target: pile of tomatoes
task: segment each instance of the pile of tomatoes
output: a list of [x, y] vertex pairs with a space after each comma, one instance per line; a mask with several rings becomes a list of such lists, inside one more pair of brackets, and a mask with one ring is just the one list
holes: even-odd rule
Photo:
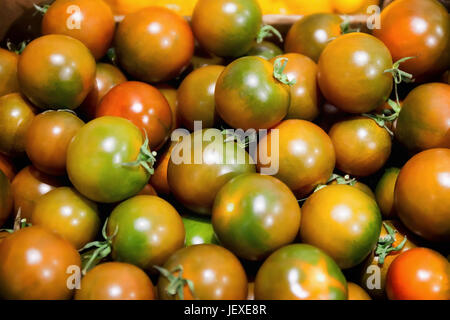
[[[160, 6], [145, 7], [126, 15], [117, 25], [112, 10], [103, 0], [56, 0], [48, 7], [38, 9], [42, 14], [42, 35], [20, 45], [16, 43], [0, 50], [0, 228], [0, 297], [4, 299], [204, 299], [325, 299], [354, 300], [365, 299], [450, 299], [450, 81], [450, 21], [448, 11], [436, 0], [395, 0], [382, 11], [379, 28], [363, 32], [332, 12], [304, 16], [284, 35], [263, 23], [262, 9], [256, 0], [197, 0], [190, 23], [175, 12]], [[229, 129], [254, 132], [243, 138]]]

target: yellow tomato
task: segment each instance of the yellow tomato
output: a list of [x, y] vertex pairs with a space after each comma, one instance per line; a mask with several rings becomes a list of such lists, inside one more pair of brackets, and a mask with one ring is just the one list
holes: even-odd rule
[[291, 2], [292, 1], [280, 0], [259, 0], [259, 3], [261, 7], [263, 14], [283, 14], [283, 15], [292, 13], [290, 11], [290, 10], [289, 6], [287, 2]]
[[334, 8], [334, 9], [337, 13], [344, 14], [367, 13], [367, 7], [371, 5], [379, 5], [380, 1], [378, 0], [332, 0]]
[[290, 14], [298, 14], [305, 15], [317, 13], [329, 13], [333, 12], [333, 8], [332, 1], [334, 0], [284, 0], [284, 1], [288, 8]]
[[130, 13], [135, 12], [143, 8], [150, 6], [163, 6], [168, 8], [176, 12], [181, 15], [191, 15], [196, 2], [196, 0], [105, 0], [111, 7], [115, 15], [125, 15]]

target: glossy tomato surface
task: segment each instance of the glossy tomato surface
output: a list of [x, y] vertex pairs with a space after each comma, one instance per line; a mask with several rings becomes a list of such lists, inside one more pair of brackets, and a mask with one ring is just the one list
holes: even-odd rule
[[277, 249], [294, 241], [299, 230], [301, 217], [300, 208], [295, 197], [289, 188], [276, 178], [253, 173], [254, 174], [243, 174], [231, 180], [221, 188], [215, 199], [212, 215], [212, 221], [214, 229], [222, 245], [240, 257], [249, 260], [261, 260]]
[[164, 151], [159, 153], [158, 156], [155, 169], [153, 174], [150, 179], [150, 183], [154, 188], [157, 193], [163, 196], [166, 196], [170, 194], [170, 187], [168, 183], [167, 173], [168, 167], [169, 162], [172, 150], [176, 143], [172, 142], [168, 148]]
[[322, 249], [332, 257], [342, 269], [350, 268], [362, 262], [370, 253], [377, 243], [381, 228], [381, 215], [375, 200], [363, 192], [353, 187], [346, 185], [332, 185], [321, 189], [310, 196], [302, 207], [302, 219], [300, 229], [300, 236], [303, 242], [310, 244]]
[[263, 41], [260, 43], [255, 43], [251, 48], [246, 54], [248, 56], [257, 56], [267, 60], [269, 60], [283, 54], [283, 53], [282, 49], [275, 44], [271, 42], [267, 41]]
[[96, 68], [96, 74], [94, 86], [82, 104], [76, 112], [79, 112], [83, 119], [91, 120], [95, 118], [98, 106], [100, 104], [101, 100], [111, 89], [117, 85], [127, 81], [125, 75], [116, 67], [110, 64], [104, 63], [97, 63]]
[[172, 11], [168, 9], [160, 7], [148, 7], [127, 15], [124, 20], [120, 23], [115, 36], [115, 47], [119, 63], [127, 73], [139, 80], [154, 83], [169, 80], [176, 77], [189, 63], [193, 55], [194, 49], [194, 38], [189, 25], [183, 18]]
[[348, 287], [348, 300], [372, 300], [371, 298], [365, 290], [356, 284], [352, 282], [349, 282], [347, 283]]
[[448, 196], [450, 191], [449, 177], [450, 173], [450, 149], [445, 149], [432, 149], [421, 152], [410, 159], [401, 170], [396, 182], [394, 196], [395, 208], [400, 219], [409, 230], [426, 239], [432, 241], [446, 241], [450, 240], [450, 197]]
[[154, 288], [150, 278], [142, 270], [135, 266], [130, 264], [117, 262], [106, 262], [95, 267], [86, 274], [81, 281], [80, 289], [75, 291], [75, 299], [78, 300], [155, 300]]
[[320, 102], [319, 95], [320, 95], [317, 84], [317, 75], [318, 69], [316, 64], [309, 57], [299, 54], [289, 53], [272, 59], [271, 62], [274, 63], [276, 59], [282, 57], [288, 59], [284, 73], [287, 75], [289, 79], [295, 79], [296, 83], [290, 87], [290, 106], [286, 119], [300, 119], [312, 121], [319, 115], [319, 106]]
[[63, 111], [48, 111], [35, 116], [27, 131], [25, 149], [28, 157], [36, 168], [43, 172], [54, 175], [64, 175], [66, 171], [66, 167], [67, 149], [72, 139], [78, 131], [85, 123], [71, 112]]
[[15, 53], [9, 51], [5, 49], [0, 48], [0, 97], [9, 93], [18, 92], [19, 90], [19, 86], [17, 76], [17, 67], [19, 56]]
[[336, 167], [348, 174], [363, 177], [371, 175], [383, 167], [390, 155], [392, 145], [390, 136], [388, 132], [385, 128], [381, 127], [372, 119], [365, 117], [358, 117], [341, 121], [333, 125], [329, 133], [331, 139], [336, 153]]
[[112, 41], [115, 28], [115, 22], [113, 14], [110, 7], [106, 3], [101, 0], [56, 0], [48, 9], [42, 21], [42, 32], [44, 35], [51, 34], [61, 34], [69, 36], [79, 40], [91, 51], [95, 59], [100, 59], [105, 55]]
[[450, 85], [441, 83], [429, 83], [417, 87], [408, 94], [403, 103], [397, 122], [395, 133], [397, 139], [410, 150], [416, 152], [432, 148], [442, 148], [440, 147], [450, 148]]
[[450, 264], [445, 257], [433, 250], [426, 248], [414, 248], [403, 253], [393, 261], [388, 271], [386, 287], [387, 295], [390, 300], [450, 300]]
[[161, 84], [157, 86], [157, 88], [163, 95], [166, 99], [169, 104], [170, 108], [172, 112], [172, 126], [171, 131], [172, 131], [179, 127], [180, 123], [178, 107], [177, 93], [177, 89], [169, 85], [165, 84]]
[[389, 49], [395, 61], [405, 57], [416, 57], [402, 64], [401, 69], [412, 74], [417, 78], [422, 79], [444, 70], [449, 67], [450, 59], [450, 20], [448, 17], [448, 13], [444, 6], [436, 0], [396, 0], [385, 8], [381, 13], [380, 20], [380, 29], [374, 29], [374, 35], [384, 42]]
[[288, 53], [297, 53], [307, 56], [316, 62], [318, 62], [320, 55], [328, 43], [333, 39], [341, 35], [341, 27], [342, 19], [337, 15], [329, 13], [318, 13], [305, 16], [292, 25], [287, 35], [285, 43], [285, 51]]
[[67, 170], [70, 180], [78, 191], [88, 198], [97, 202], [112, 203], [120, 201], [137, 194], [148, 182], [150, 174], [141, 164], [134, 164], [140, 153], [140, 149], [144, 142], [144, 137], [140, 129], [127, 120], [119, 117], [112, 117], [108, 116], [95, 119], [81, 128], [70, 143], [67, 154]]
[[[267, 258], [257, 273], [255, 283], [255, 300], [347, 300], [347, 283], [345, 278], [338, 266], [330, 257], [321, 250], [315, 247], [305, 244], [292, 244], [279, 249]], [[316, 281], [319, 277], [322, 281]]]
[[216, 55], [224, 57], [238, 57], [243, 55], [249, 51], [262, 25], [262, 13], [257, 0], [218, 0], [214, 1], [206, 0], [199, 0], [196, 4], [192, 17], [192, 27], [196, 38], [202, 47]]
[[155, 150], [165, 143], [171, 131], [172, 125], [172, 113], [169, 104], [163, 95], [154, 87], [143, 82], [129, 81], [118, 85], [113, 88], [105, 95], [97, 109], [96, 117], [111, 116], [122, 117], [131, 121], [139, 128], [146, 131], [149, 141], [150, 149]]
[[217, 82], [215, 94], [216, 104], [216, 109], [220, 117], [228, 124], [234, 128], [240, 128], [246, 130], [251, 128], [256, 129], [265, 129], [270, 128], [278, 124], [287, 114], [290, 102], [289, 86], [278, 81], [274, 76], [274, 68], [273, 64], [261, 58], [252, 56], [238, 59], [229, 64], [220, 76]]
[[375, 192], [377, 203], [384, 218], [390, 219], [396, 217], [396, 213], [394, 203], [394, 192], [395, 186], [400, 169], [392, 167], [385, 170], [384, 174], [382, 176], [378, 182], [376, 187]]
[[335, 154], [332, 142], [326, 133], [318, 126], [310, 122], [303, 120], [285, 120], [266, 136], [260, 140], [258, 147], [258, 168], [259, 172], [263, 172], [271, 167], [278, 170], [273, 173], [269, 172], [286, 184], [293, 192], [300, 199], [309, 194], [317, 185], [326, 183], [330, 177], [334, 169], [335, 161]]
[[12, 160], [8, 157], [0, 153], [0, 171], [2, 171], [10, 181], [12, 181], [16, 173], [16, 169], [14, 164]]
[[11, 213], [13, 206], [13, 198], [12, 194], [11, 185], [6, 175], [0, 170], [0, 227], [2, 227], [8, 218]]
[[191, 210], [197, 213], [207, 215], [211, 215], [211, 211], [216, 194], [223, 185], [233, 178], [243, 173], [250, 173], [255, 172], [255, 167], [248, 153], [234, 141], [225, 141], [226, 137], [217, 129], [206, 129], [196, 131], [188, 136], [182, 137], [182, 140], [176, 145], [172, 151], [167, 170], [167, 178], [171, 193], [176, 197], [179, 202]]
[[194, 130], [194, 121], [201, 121], [204, 128], [209, 128], [214, 127], [217, 119], [215, 107], [215, 99], [214, 94], [217, 80], [225, 68], [222, 66], [207, 66], [195, 70], [185, 78], [178, 89], [177, 97], [179, 117], [183, 126], [192, 131]]
[[12, 182], [12, 188], [14, 200], [14, 212], [17, 214], [20, 210], [21, 218], [27, 219], [29, 223], [35, 206], [38, 199], [45, 194], [56, 188], [63, 186], [65, 183], [61, 178], [55, 177], [41, 172], [32, 166], [27, 166], [16, 175]]
[[35, 109], [23, 96], [18, 93], [12, 93], [4, 96], [0, 97], [0, 152], [10, 156], [15, 156], [23, 154], [25, 150], [26, 134], [29, 127], [35, 115]]
[[[193, 293], [186, 284], [183, 289], [185, 300], [191, 300], [195, 299], [204, 300], [245, 300], [247, 296], [248, 286], [246, 274], [240, 262], [231, 252], [224, 248], [213, 244], [200, 244], [181, 249], [174, 253], [164, 265], [165, 270], [172, 271], [180, 265], [183, 269], [183, 278], [192, 281], [194, 288]], [[172, 295], [167, 292], [169, 280], [161, 275], [157, 285], [160, 299], [167, 300], [179, 299], [179, 295]], [[177, 271], [174, 275], [178, 275]]]
[[38, 199], [32, 214], [31, 221], [32, 225], [40, 226], [59, 235], [70, 242], [76, 249], [80, 249], [89, 242], [94, 240], [100, 231], [100, 219], [97, 206], [94, 202], [90, 201], [73, 189], [68, 187], [61, 187], [49, 192]]
[[69, 267], [80, 268], [81, 263], [79, 254], [76, 250], [69, 242], [50, 232], [38, 226], [31, 226], [15, 232], [2, 241], [0, 248], [0, 296], [5, 299], [12, 300], [55, 300], [70, 299], [73, 294], [73, 290], [68, 287], [69, 279], [71, 272], [67, 273]]
[[392, 91], [393, 83], [391, 74], [383, 72], [392, 67], [393, 62], [388, 49], [381, 41], [370, 35], [358, 32], [343, 35], [332, 41], [325, 48], [320, 57], [318, 64], [318, 81], [321, 91], [327, 100], [343, 111], [351, 113], [362, 113], [369, 112], [384, 104]]
[[29, 43], [20, 56], [18, 64], [18, 77], [21, 89], [25, 96], [34, 104], [43, 109], [75, 109], [82, 103], [94, 85], [95, 75], [95, 61], [91, 53], [80, 41], [65, 35], [47, 35], [36, 39]]
[[133, 264], [147, 271], [153, 270], [153, 265], [162, 265], [177, 250], [183, 247], [185, 236], [185, 232], [182, 220], [178, 213], [172, 205], [166, 201], [156, 196], [136, 196], [123, 202], [114, 209], [109, 218], [107, 228], [107, 233], [109, 237], [115, 234], [112, 240], [112, 256], [114, 260]]
[[[398, 250], [389, 252], [384, 258], [382, 264], [378, 254], [377, 255], [375, 249], [367, 258], [363, 264], [361, 276], [360, 280], [360, 284], [364, 290], [368, 293], [375, 299], [386, 299], [386, 277], [389, 269], [393, 261], [401, 254], [406, 251], [416, 247], [410, 233], [403, 225], [400, 221], [394, 220], [384, 220], [379, 237], [381, 241], [389, 235], [386, 225], [394, 230], [394, 241], [390, 247], [398, 249], [401, 244], [402, 246], [400, 250]], [[381, 246], [379, 242], [376, 247]]]
[[182, 218], [186, 233], [185, 246], [188, 246], [200, 244], [220, 244], [215, 233], [210, 219], [197, 216], [191, 215], [189, 216], [183, 216]]

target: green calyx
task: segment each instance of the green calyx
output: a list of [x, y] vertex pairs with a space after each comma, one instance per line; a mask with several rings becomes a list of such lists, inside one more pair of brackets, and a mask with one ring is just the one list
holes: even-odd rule
[[351, 27], [351, 23], [348, 17], [347, 16], [341, 24], [340, 23], [341, 32], [342, 34], [346, 34], [356, 32], [360, 32], [361, 29], [359, 28], [353, 28]]
[[270, 25], [264, 25], [260, 30], [257, 36], [256, 42], [259, 44], [260, 43], [267, 37], [274, 35], [281, 41], [279, 42], [283, 42], [283, 38], [281, 34], [277, 29]]
[[377, 246], [375, 250], [375, 254], [378, 258], [378, 263], [383, 265], [386, 256], [390, 254], [388, 253], [402, 250], [408, 238], [405, 235], [402, 242], [397, 246], [393, 248], [393, 244], [395, 241], [395, 234], [398, 232], [392, 228], [387, 224], [384, 221], [383, 224], [388, 233], [386, 236], [379, 238]]
[[[340, 176], [342, 175], [335, 174], [333, 173], [326, 183], [317, 185], [313, 191], [313, 193], [314, 193], [328, 186], [331, 182], [335, 181], [339, 185], [345, 185], [354, 186], [357, 182], [356, 178], [351, 178], [350, 175]], [[306, 198], [298, 200], [300, 203], [308, 199]]]
[[274, 69], [273, 76], [279, 81], [287, 85], [291, 86], [296, 84], [296, 79], [291, 80], [290, 81], [288, 77], [284, 72], [285, 68], [288, 62], [288, 58], [280, 57], [275, 60], [274, 65]]
[[21, 208], [19, 207], [18, 211], [14, 220], [14, 222], [13, 229], [9, 229], [5, 228], [6, 229], [0, 229], [0, 232], [4, 232], [13, 233], [21, 229], [32, 226], [32, 224], [27, 222], [27, 219], [25, 218], [22, 219], [21, 216]]
[[102, 229], [102, 235], [105, 240], [103, 241], [94, 241], [87, 244], [82, 248], [78, 252], [85, 252], [81, 254], [82, 266], [82, 274], [84, 275], [90, 270], [97, 265], [100, 261], [109, 256], [112, 250], [112, 242], [113, 238], [117, 235], [118, 231], [118, 226], [116, 226], [115, 232], [111, 236], [107, 236], [106, 231], [108, 220], [107, 218]]
[[41, 13], [43, 15], [45, 15], [48, 10], [50, 6], [51, 5], [47, 5], [49, 4], [41, 6], [34, 4], [33, 5], [36, 10], [35, 14], [36, 13], [38, 12]]
[[25, 49], [29, 41], [27, 40], [25, 40], [16, 45], [10, 41], [7, 41], [6, 45], [9, 51], [13, 52], [20, 55]]
[[236, 130], [230, 129], [223, 129], [223, 127], [221, 133], [225, 138], [224, 142], [236, 142], [238, 146], [242, 149], [245, 149], [249, 144], [257, 141], [257, 137], [256, 132], [253, 133], [249, 136], [245, 136], [245, 138], [243, 138], [234, 131]]
[[[161, 276], [165, 277], [169, 282], [169, 284], [166, 289], [167, 294], [173, 297], [177, 295], [180, 300], [184, 300], [184, 287], [187, 285], [193, 296], [195, 299], [194, 283], [190, 280], [183, 278], [183, 266], [179, 265], [171, 271], [161, 267], [155, 266], [153, 267], [160, 272]], [[175, 275], [178, 271], [178, 275], [176, 277]]]
[[144, 129], [145, 135], [145, 140], [143, 144], [140, 149], [140, 152], [136, 161], [124, 163], [122, 163], [123, 166], [134, 167], [141, 166], [151, 175], [155, 174], [154, 173], [154, 169], [153, 167], [156, 161], [156, 157], [157, 153], [155, 151], [151, 152], [149, 148], [149, 142], [147, 134], [145, 130]]

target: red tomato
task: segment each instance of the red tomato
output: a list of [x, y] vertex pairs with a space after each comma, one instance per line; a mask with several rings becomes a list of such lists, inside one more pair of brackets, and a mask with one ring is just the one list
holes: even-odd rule
[[387, 276], [386, 289], [389, 300], [450, 300], [450, 265], [446, 258], [437, 252], [427, 248], [413, 248], [403, 253], [393, 261], [388, 271]]
[[144, 129], [147, 133], [151, 150], [156, 150], [162, 146], [166, 141], [171, 131], [172, 121], [172, 113], [169, 104], [162, 94], [154, 87], [145, 83], [133, 81], [129, 81], [118, 85], [109, 91], [102, 100], [98, 108], [96, 115], [97, 117], [108, 116], [113, 116], [122, 117], [131, 121], [139, 128]]

